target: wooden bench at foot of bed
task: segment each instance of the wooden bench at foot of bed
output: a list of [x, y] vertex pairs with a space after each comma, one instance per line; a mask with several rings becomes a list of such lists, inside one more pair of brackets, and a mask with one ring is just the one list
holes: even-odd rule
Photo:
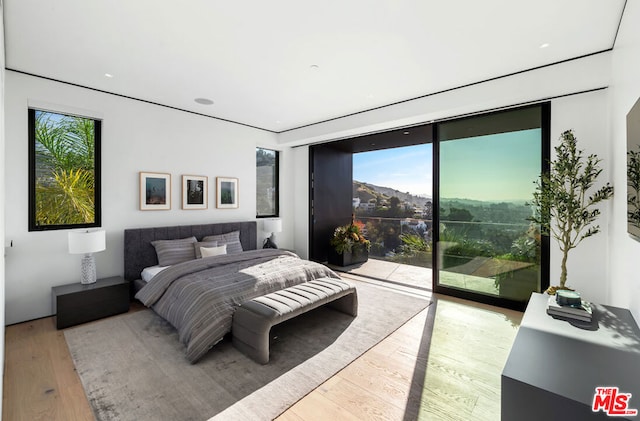
[[341, 279], [329, 278], [320, 278], [294, 286], [247, 301], [237, 308], [233, 316], [232, 335], [232, 342], [235, 347], [258, 363], [267, 364], [269, 360], [269, 335], [271, 327], [322, 305], [326, 304], [342, 312], [357, 317], [357, 291], [353, 285]]

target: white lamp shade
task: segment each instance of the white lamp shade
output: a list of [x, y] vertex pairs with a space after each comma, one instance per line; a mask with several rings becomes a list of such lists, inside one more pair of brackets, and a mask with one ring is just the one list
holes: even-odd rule
[[68, 233], [68, 249], [70, 254], [87, 254], [102, 251], [106, 249], [106, 236], [104, 230], [98, 230], [94, 231], [72, 231]]
[[282, 230], [282, 220], [280, 219], [265, 219], [264, 222], [263, 228], [265, 232], [270, 233], [281, 232]]

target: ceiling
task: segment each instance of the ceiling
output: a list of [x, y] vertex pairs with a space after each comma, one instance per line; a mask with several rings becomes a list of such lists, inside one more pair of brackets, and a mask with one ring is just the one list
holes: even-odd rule
[[[612, 49], [626, 0], [375, 0], [326, 0], [319, 2], [293, 0], [257, 1], [184, 0], [180, 2], [164, 0], [4, 0], [6, 68], [235, 122], [275, 132], [284, 131], [573, 58]], [[195, 103], [196, 97], [214, 101], [209, 105]]]

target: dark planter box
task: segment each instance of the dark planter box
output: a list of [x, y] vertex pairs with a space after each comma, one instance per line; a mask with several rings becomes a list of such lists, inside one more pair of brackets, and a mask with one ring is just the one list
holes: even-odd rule
[[348, 266], [360, 263], [365, 263], [368, 259], [368, 251], [365, 249], [353, 249], [352, 252], [346, 252], [339, 254], [332, 248], [330, 248], [328, 256], [328, 263], [333, 265], [340, 266]]
[[464, 256], [443, 254], [441, 264], [441, 269], [445, 269], [453, 267], [462, 265], [471, 261], [474, 258]]
[[528, 302], [532, 292], [539, 292], [540, 276], [538, 267], [533, 265], [530, 267], [502, 274], [496, 278], [499, 289], [499, 295], [502, 297], [519, 301]]

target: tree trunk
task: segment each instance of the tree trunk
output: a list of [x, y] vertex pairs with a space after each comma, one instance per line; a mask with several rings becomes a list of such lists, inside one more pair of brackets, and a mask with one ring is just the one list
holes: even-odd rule
[[567, 278], [567, 269], [566, 264], [568, 256], [569, 249], [566, 247], [563, 251], [563, 257], [561, 263], [560, 287], [565, 289], [565, 286]]

